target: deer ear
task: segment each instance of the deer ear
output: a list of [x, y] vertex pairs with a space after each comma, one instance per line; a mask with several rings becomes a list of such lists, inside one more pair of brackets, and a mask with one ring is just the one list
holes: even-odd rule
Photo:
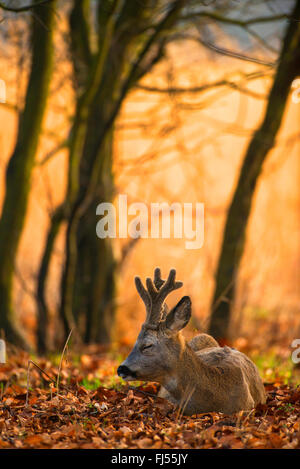
[[170, 330], [175, 332], [180, 330], [184, 328], [190, 320], [191, 314], [191, 300], [188, 296], [184, 296], [172, 310], [168, 314], [166, 318], [166, 328]]

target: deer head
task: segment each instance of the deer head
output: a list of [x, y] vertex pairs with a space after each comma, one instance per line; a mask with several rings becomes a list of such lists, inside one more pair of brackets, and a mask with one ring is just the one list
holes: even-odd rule
[[117, 371], [119, 376], [128, 381], [135, 380], [155, 381], [163, 383], [167, 375], [169, 375], [179, 359], [182, 346], [182, 339], [179, 333], [187, 324], [191, 316], [191, 301], [188, 296], [184, 296], [173, 309], [169, 310], [165, 302], [167, 295], [183, 285], [181, 281], [175, 281], [176, 271], [172, 268], [166, 281], [162, 279], [160, 269], [156, 268], [154, 272], [154, 279], [146, 278], [146, 289], [143, 285], [139, 276], [135, 278], [136, 288], [146, 307], [146, 320], [142, 326], [136, 342], [131, 352], [127, 358], [119, 367]]

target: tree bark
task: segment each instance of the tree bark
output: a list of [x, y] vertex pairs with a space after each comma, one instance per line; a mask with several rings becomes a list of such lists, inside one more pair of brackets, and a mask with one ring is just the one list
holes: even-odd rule
[[62, 223], [66, 217], [66, 205], [62, 204], [56, 209], [51, 218], [49, 230], [47, 234], [46, 242], [39, 269], [37, 287], [37, 297], [38, 317], [36, 339], [37, 337], [37, 346], [38, 352], [42, 355], [48, 350], [47, 333], [49, 319], [48, 314], [48, 309], [45, 296], [46, 288], [46, 283], [52, 254], [56, 238], [59, 232]]
[[74, 310], [76, 317], [83, 315], [85, 319], [84, 338], [85, 343], [109, 343], [114, 323], [115, 304], [114, 300], [115, 292], [115, 280], [114, 275], [116, 263], [114, 257], [112, 242], [109, 238], [103, 239], [97, 239], [95, 228], [96, 206], [103, 201], [108, 202], [112, 201], [113, 194], [112, 155], [113, 132], [110, 131], [98, 157], [103, 162], [93, 200], [81, 219], [77, 231], [77, 246], [78, 256], [76, 268], [76, 278], [74, 292]]
[[53, 44], [53, 30], [55, 15], [55, 1], [49, 5], [37, 6], [35, 10], [35, 15], [32, 15], [31, 38], [32, 44], [32, 64], [27, 89], [24, 109], [19, 122], [17, 140], [14, 151], [9, 161], [6, 173], [6, 188], [0, 224], [0, 329], [4, 329], [7, 340], [23, 346], [26, 344], [14, 325], [12, 298], [14, 265], [20, 238], [24, 224], [27, 207], [32, 171], [47, 100], [52, 66]]
[[234, 299], [237, 275], [245, 244], [246, 230], [251, 209], [253, 197], [263, 164], [274, 144], [276, 136], [280, 127], [293, 80], [300, 72], [300, 0], [297, 1], [287, 28], [272, 88], [270, 92], [264, 118], [261, 125], [254, 135], [247, 150], [242, 166], [236, 187], [228, 213], [225, 226], [222, 245], [216, 275], [216, 282], [211, 309], [211, 315], [209, 329], [209, 333], [221, 342], [227, 339], [230, 320], [231, 306]]

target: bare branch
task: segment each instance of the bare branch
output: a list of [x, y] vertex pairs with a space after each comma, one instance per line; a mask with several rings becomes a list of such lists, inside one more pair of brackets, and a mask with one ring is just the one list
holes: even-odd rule
[[245, 29], [248, 33], [251, 36], [261, 45], [266, 49], [275, 54], [277, 54], [280, 52], [265, 41], [267, 40], [264, 39], [257, 33], [249, 27], [245, 27]]
[[235, 18], [231, 18], [217, 14], [218, 13], [201, 11], [199, 12], [195, 12], [187, 14], [181, 17], [181, 20], [187, 21], [188, 20], [195, 20], [195, 18], [208, 18], [216, 21], [241, 27], [243, 27], [255, 24], [269, 22], [279, 21], [291, 19], [288, 15], [284, 14], [280, 14], [276, 15], [251, 18], [247, 20], [242, 20]]
[[[207, 83], [203, 85], [186, 88], [178, 87], [170, 87], [164, 88], [146, 85], [141, 84], [137, 84], [136, 87], [145, 91], [156, 93], [180, 94], [199, 93], [203, 92], [219, 87], [227, 86], [228, 87], [241, 92], [257, 99], [265, 99], [265, 95], [253, 91], [243, 87], [241, 84], [229, 79], [222, 79], [215, 82]], [[260, 78], [266, 76], [266, 72], [257, 72], [242, 76], [244, 80], [251, 80]]]
[[46, 154], [41, 160], [36, 163], [39, 166], [41, 166], [45, 164], [46, 163], [60, 151], [63, 149], [68, 147], [69, 145], [69, 140], [67, 139], [60, 143]]
[[15, 112], [18, 113], [21, 111], [18, 105], [16, 104], [11, 103], [7, 102], [3, 102], [5, 103], [1, 103], [1, 106], [8, 108], [7, 109]]
[[268, 67], [272, 67], [272, 68], [276, 66], [276, 62], [267, 62], [264, 60], [254, 57], [243, 54], [242, 53], [223, 48], [203, 39], [201, 36], [197, 36], [190, 34], [179, 34], [172, 37], [175, 39], [185, 39], [192, 40], [198, 42], [209, 49], [216, 53], [234, 58], [241, 60], [258, 64]]
[[28, 11], [38, 6], [44, 5], [45, 4], [50, 3], [54, 0], [39, 0], [41, 1], [37, 2], [20, 7], [11, 7], [0, 1], [0, 8], [4, 9], [3, 10], [17, 13], [22, 12]]

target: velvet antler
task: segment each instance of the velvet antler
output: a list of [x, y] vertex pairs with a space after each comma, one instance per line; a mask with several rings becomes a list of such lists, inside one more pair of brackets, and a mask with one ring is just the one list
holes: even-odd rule
[[144, 303], [146, 308], [146, 324], [153, 324], [163, 320], [166, 313], [166, 306], [164, 302], [168, 294], [184, 285], [181, 281], [175, 281], [176, 273], [176, 269], [171, 269], [167, 280], [163, 280], [161, 277], [161, 273], [160, 268], [156, 268], [154, 272], [154, 281], [150, 278], [146, 278], [146, 284], [147, 290], [143, 285], [141, 280], [139, 277], [135, 277], [136, 288]]

